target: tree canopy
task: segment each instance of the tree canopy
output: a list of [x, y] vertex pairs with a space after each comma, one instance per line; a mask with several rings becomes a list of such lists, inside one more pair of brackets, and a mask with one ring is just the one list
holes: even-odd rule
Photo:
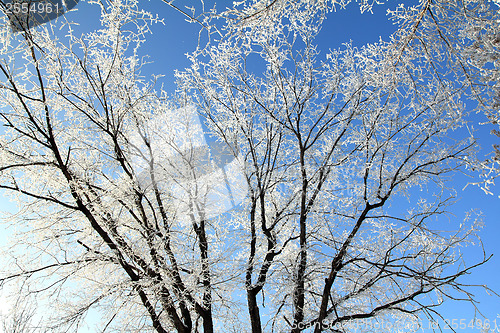
[[[85, 33], [63, 16], [44, 24], [10, 27], [7, 14], [0, 29], [1, 75], [0, 187], [18, 201], [21, 211], [5, 220], [20, 230], [15, 241], [3, 254], [10, 257], [10, 265], [0, 269], [1, 286], [13, 285], [18, 296], [50, 303], [52, 308], [36, 326], [41, 332], [76, 331], [90, 309], [100, 311], [102, 331], [149, 332], [338, 332], [371, 331], [365, 320], [389, 323], [403, 331], [417, 331], [422, 318], [439, 318], [444, 299], [478, 303], [462, 277], [489, 260], [487, 254], [477, 262], [463, 262], [461, 247], [477, 243], [481, 220], [463, 207], [468, 218], [443, 225], [458, 195], [451, 180], [456, 173], [483, 171], [486, 191], [498, 172], [498, 156], [482, 161], [470, 126], [474, 113], [483, 112], [493, 124], [498, 124], [500, 21], [498, 1], [420, 1], [414, 4], [401, 4], [387, 14], [396, 24], [391, 38], [357, 48], [349, 44], [328, 51], [317, 48], [317, 37], [325, 21], [334, 18], [350, 1], [306, 0], [241, 1], [221, 10], [202, 2], [198, 8], [186, 9], [168, 0], [158, 4], [171, 7], [200, 28], [198, 47], [188, 54], [191, 65], [176, 72], [176, 93], [163, 91], [161, 76], [145, 77], [142, 71], [148, 64], [142, 44], [151, 37], [150, 27], [162, 18], [143, 10], [138, 0], [81, 1], [100, 8], [101, 17], [94, 30]], [[377, 4], [359, 0], [360, 10], [367, 11]]]

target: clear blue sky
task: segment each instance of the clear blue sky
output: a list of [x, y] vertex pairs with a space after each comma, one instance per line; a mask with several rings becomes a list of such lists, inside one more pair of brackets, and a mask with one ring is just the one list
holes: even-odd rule
[[[164, 74], [162, 81], [167, 91], [171, 93], [175, 90], [174, 75], [176, 69], [181, 70], [190, 64], [184, 53], [191, 51], [196, 45], [199, 27], [186, 22], [183, 16], [158, 0], [142, 1], [146, 9], [155, 12], [165, 19], [165, 25], [158, 24], [153, 27], [153, 34], [147, 37], [148, 41], [142, 48], [142, 54], [148, 54], [154, 63], [148, 66], [144, 74]], [[457, 218], [449, 223], [460, 223], [466, 210], [476, 208], [482, 211], [485, 225], [481, 235], [487, 254], [494, 254], [490, 262], [474, 271], [473, 275], [467, 276], [462, 281], [474, 284], [486, 284], [496, 291], [500, 293], [500, 279], [496, 276], [500, 271], [500, 243], [497, 238], [500, 233], [499, 217], [500, 213], [500, 191], [497, 187], [495, 196], [485, 194], [478, 187], [470, 186], [462, 192], [467, 182], [475, 180], [458, 175], [454, 181], [460, 200], [458, 204], [453, 210]], [[372, 13], [360, 14], [357, 4], [350, 4], [348, 8], [329, 15], [318, 40], [320, 44], [320, 50], [334, 49], [351, 40], [354, 46], [361, 46], [366, 43], [378, 41], [380, 36], [385, 40], [395, 28], [385, 15], [386, 5], [375, 6]], [[448, 319], [465, 319], [468, 324], [475, 315], [474, 308], [463, 302], [456, 304], [449, 302], [442, 307], [444, 317]], [[481, 302], [480, 309], [485, 317], [493, 321], [500, 312], [500, 301], [498, 297], [489, 296], [482, 290], [478, 289], [476, 295]], [[83, 1], [77, 6], [77, 10], [66, 15], [71, 18], [90, 24], [99, 20], [97, 8], [90, 9], [87, 3]], [[478, 138], [485, 154], [491, 151], [491, 145], [500, 141], [489, 133], [491, 127], [478, 125], [486, 119], [479, 115], [477, 117]], [[470, 263], [480, 259], [482, 253], [479, 248], [463, 248], [465, 258]], [[8, 200], [0, 197], [0, 210], [16, 210]], [[0, 244], [4, 244], [6, 232], [0, 232]], [[479, 332], [478, 329], [468, 328], [459, 332]], [[392, 8], [396, 3], [389, 3]], [[498, 318], [499, 328], [500, 333], [500, 318]]]

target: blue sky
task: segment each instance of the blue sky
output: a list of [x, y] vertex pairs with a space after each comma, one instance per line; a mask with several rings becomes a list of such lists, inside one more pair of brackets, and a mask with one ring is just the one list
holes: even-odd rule
[[[164, 74], [162, 81], [167, 92], [173, 93], [175, 88], [174, 71], [190, 66], [185, 54], [196, 47], [199, 27], [195, 24], [187, 23], [182, 15], [158, 0], [143, 1], [144, 9], [156, 12], [165, 19], [163, 24], [153, 25], [153, 33], [142, 48], [142, 54], [148, 54], [153, 63], [146, 68], [143, 74]], [[500, 213], [500, 192], [497, 187], [494, 195], [487, 195], [476, 186], [470, 186], [462, 190], [473, 179], [458, 174], [453, 183], [461, 201], [451, 211], [457, 215], [454, 223], [463, 220], [464, 211], [475, 208], [483, 212], [484, 229], [480, 233], [487, 255], [494, 254], [493, 258], [485, 265], [475, 270], [472, 275], [464, 277], [462, 281], [472, 284], [485, 284], [500, 293], [500, 280], [496, 275], [500, 270], [500, 243], [497, 238], [500, 233], [499, 217]], [[385, 15], [386, 5], [375, 6], [372, 13], [361, 14], [356, 4], [351, 4], [344, 10], [339, 9], [336, 13], [331, 13], [325, 23], [318, 39], [320, 50], [334, 49], [352, 40], [353, 45], [358, 47], [370, 42], [376, 42], [381, 38], [387, 40], [389, 35], [395, 28]], [[475, 315], [475, 310], [470, 304], [463, 302], [458, 303], [448, 302], [441, 308], [445, 319], [464, 319], [468, 325]], [[485, 317], [493, 322], [500, 310], [500, 298], [489, 296], [481, 289], [475, 289], [476, 295], [481, 302], [480, 309]], [[482, 148], [483, 155], [491, 151], [491, 145], [500, 140], [490, 134], [491, 126], [478, 124], [486, 120], [481, 114], [472, 120], [476, 123], [478, 141]], [[90, 8], [86, 2], [81, 1], [76, 10], [66, 14], [70, 18], [90, 24], [99, 20], [97, 7]], [[478, 248], [468, 247], [463, 249], [464, 257], [468, 263], [472, 263], [482, 258], [482, 251]], [[4, 197], [0, 197], [0, 211], [15, 211], [16, 207]], [[0, 229], [0, 244], [5, 244], [8, 231]], [[481, 332], [475, 327], [470, 327], [459, 332]], [[397, 2], [389, 2], [389, 6], [394, 7]], [[498, 333], [500, 331], [500, 318], [496, 318], [499, 325]]]

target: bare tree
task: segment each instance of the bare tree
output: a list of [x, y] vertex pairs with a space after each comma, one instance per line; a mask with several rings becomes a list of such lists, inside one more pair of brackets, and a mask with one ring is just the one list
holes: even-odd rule
[[[222, 139], [228, 133], [237, 132], [246, 155], [247, 179], [250, 190], [248, 258], [246, 269], [247, 304], [253, 332], [263, 331], [257, 296], [269, 288], [272, 318], [265, 326], [280, 331], [288, 325], [293, 333], [312, 327], [316, 333], [328, 329], [349, 330], [359, 319], [392, 317], [403, 318], [425, 314], [432, 317], [439, 314], [434, 308], [442, 302], [432, 302], [426, 295], [436, 293], [444, 298], [458, 299], [448, 289], [460, 290], [465, 300], [475, 301], [458, 279], [473, 267], [460, 267], [455, 247], [475, 234], [476, 226], [447, 233], [436, 231], [430, 221], [445, 212], [455, 194], [447, 188], [446, 178], [473, 158], [473, 141], [450, 138], [450, 132], [465, 125], [468, 114], [460, 102], [462, 98], [483, 96], [478, 90], [473, 68], [467, 66], [466, 48], [457, 53], [455, 32], [462, 16], [480, 16], [495, 10], [493, 5], [478, 9], [482, 4], [470, 4], [462, 9], [459, 5], [422, 1], [419, 6], [392, 13], [402, 24], [389, 42], [330, 52], [320, 59], [314, 41], [330, 3], [326, 1], [312, 5], [305, 1], [295, 6], [283, 1], [274, 1], [263, 7], [261, 2], [236, 12], [228, 12], [230, 34], [216, 47], [193, 54], [193, 68], [179, 75], [182, 89], [195, 92], [197, 104]], [[419, 187], [435, 194], [435, 200], [428, 202], [414, 194]], [[486, 24], [495, 25], [494, 14], [483, 18]], [[411, 203], [404, 211], [402, 200], [405, 196]]]
[[[314, 39], [336, 2], [278, 1], [244, 4], [194, 21], [224, 36], [191, 54], [192, 67], [179, 74], [179, 95], [169, 98], [141, 76], [139, 48], [155, 18], [139, 9], [137, 0], [94, 1], [102, 10], [101, 28], [78, 37], [68, 21], [62, 25], [66, 38], [55, 38], [52, 24], [26, 29], [14, 36], [5, 24], [1, 31], [2, 119], [5, 130], [0, 137], [0, 187], [22, 203], [22, 211], [9, 219], [19, 227], [19, 242], [11, 250], [13, 265], [1, 270], [1, 284], [22, 280], [31, 287], [20, 290], [50, 302], [55, 310], [39, 325], [54, 331], [76, 330], [90, 308], [102, 313], [102, 331], [210, 332], [353, 331], [366, 319], [409, 324], [408, 331], [418, 327], [419, 316], [439, 317], [438, 306], [445, 299], [476, 301], [460, 277], [488, 259], [463, 267], [459, 247], [474, 242], [480, 220], [453, 221], [451, 228], [443, 228], [443, 219], [456, 194], [447, 180], [474, 158], [475, 141], [453, 134], [466, 125], [468, 114], [461, 103], [462, 98], [476, 98], [485, 92], [470, 93], [473, 85], [464, 79], [463, 54], [454, 54], [440, 25], [446, 25], [445, 4], [426, 2], [392, 14], [401, 21], [399, 30], [389, 40], [358, 49], [350, 46], [321, 55]], [[208, 18], [220, 18], [225, 22], [218, 26]]]

